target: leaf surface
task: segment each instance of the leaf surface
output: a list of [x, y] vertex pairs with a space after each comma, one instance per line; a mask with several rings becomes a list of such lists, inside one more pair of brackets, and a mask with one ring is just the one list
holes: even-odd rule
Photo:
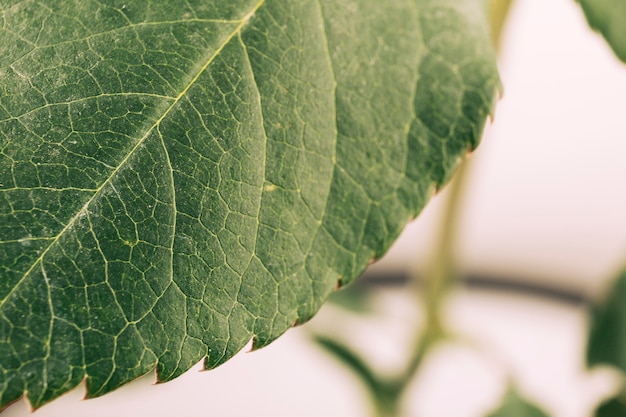
[[622, 0], [579, 0], [584, 11], [590, 26], [601, 33], [609, 43], [615, 53], [622, 61], [626, 62], [626, 3]]
[[159, 381], [171, 380], [204, 358], [207, 369], [220, 365], [253, 339], [256, 348], [268, 344], [293, 324], [310, 319], [334, 288], [353, 280], [371, 260], [383, 255], [409, 219], [415, 217], [435, 190], [444, 184], [463, 155], [478, 144], [487, 115], [491, 112], [499, 82], [489, 41], [484, 0], [207, 0], [135, 1], [53, 0], [45, 2], [6, 0], [0, 2], [0, 408], [24, 395], [37, 408], [85, 380], [88, 397], [99, 396], [156, 367]]

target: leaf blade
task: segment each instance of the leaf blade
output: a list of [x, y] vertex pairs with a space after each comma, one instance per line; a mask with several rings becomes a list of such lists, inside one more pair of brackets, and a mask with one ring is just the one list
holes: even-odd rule
[[[310, 318], [339, 281], [350, 282], [373, 257], [384, 253], [408, 218], [417, 214], [435, 188], [445, 182], [458, 158], [477, 143], [486, 116], [491, 110], [498, 82], [487, 33], [482, 1], [393, 0], [384, 6], [365, 0], [337, 3], [326, 1], [216, 1], [156, 7], [146, 2], [125, 2], [123, 6], [58, 0], [53, 10], [31, 2], [13, 3], [4, 12], [4, 33], [15, 48], [1, 49], [0, 119], [0, 250], [2, 275], [0, 317], [0, 404], [5, 405], [26, 393], [33, 407], [44, 404], [85, 379], [88, 396], [98, 396], [156, 367], [159, 380], [170, 380], [204, 357], [207, 369], [221, 364], [254, 337], [256, 347], [267, 345], [295, 322]], [[107, 16], [92, 27], [82, 24], [94, 15]], [[28, 277], [17, 287], [18, 276]]]

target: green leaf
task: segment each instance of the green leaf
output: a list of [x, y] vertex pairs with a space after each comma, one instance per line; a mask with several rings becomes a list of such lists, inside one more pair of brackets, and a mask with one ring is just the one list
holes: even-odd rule
[[312, 339], [321, 347], [341, 362], [345, 367], [353, 372], [369, 389], [373, 398], [380, 393], [381, 389], [385, 384], [382, 377], [376, 374], [364, 360], [350, 347], [339, 340], [319, 334], [315, 334]]
[[489, 414], [488, 417], [547, 417], [547, 414], [536, 406], [530, 403], [526, 400], [520, 397], [516, 392], [511, 390], [507, 394], [501, 406], [495, 411]]
[[626, 404], [623, 398], [617, 397], [608, 400], [602, 403], [596, 411], [595, 416], [598, 417], [621, 417], [626, 416]]
[[626, 62], [626, 2], [622, 0], [579, 0], [588, 20], [590, 26], [601, 33], [608, 42], [616, 54], [622, 61]]
[[401, 397], [404, 391], [405, 385], [401, 379], [390, 378], [377, 374], [359, 354], [351, 347], [340, 340], [319, 334], [315, 334], [312, 339], [321, 347], [336, 358], [360, 380], [369, 391], [369, 398], [380, 416], [396, 416], [401, 406]]
[[592, 308], [590, 320], [590, 332], [587, 351], [587, 361], [590, 366], [601, 364], [612, 365], [626, 372], [626, 302], [626, 270], [618, 278], [610, 289], [606, 298]]
[[0, 9], [0, 408], [24, 394], [36, 408], [85, 380], [88, 397], [99, 396], [155, 368], [160, 382], [176, 377], [203, 358], [208, 369], [220, 365], [253, 339], [255, 348], [268, 344], [295, 323], [308, 320], [338, 284], [350, 283], [372, 260], [385, 252], [407, 222], [447, 180], [463, 155], [478, 144], [487, 115], [492, 111], [499, 82], [489, 39], [484, 0], [219, 0], [151, 2], [142, 0], [20, 0], [3, 0]]

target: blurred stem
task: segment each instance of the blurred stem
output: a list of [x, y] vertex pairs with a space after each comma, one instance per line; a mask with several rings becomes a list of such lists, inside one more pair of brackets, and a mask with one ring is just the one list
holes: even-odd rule
[[[417, 341], [406, 370], [398, 381], [399, 390], [398, 399], [414, 378], [421, 364], [423, 359], [434, 345], [445, 337], [445, 330], [442, 320], [441, 310], [449, 289], [457, 278], [457, 272], [455, 268], [455, 247], [462, 202], [467, 186], [469, 174], [471, 166], [470, 161], [467, 157], [462, 160], [450, 185], [441, 223], [439, 237], [428, 273], [428, 279], [421, 293], [421, 297], [425, 311], [425, 328], [421, 336]], [[500, 52], [500, 44], [505, 23], [512, 4], [514, 0], [490, 0], [490, 22], [492, 39], [496, 52]]]
[[468, 178], [468, 172], [470, 168], [469, 160], [465, 157], [458, 166], [456, 174], [449, 186], [449, 192], [442, 216], [439, 237], [431, 264], [427, 271], [428, 280], [424, 284], [419, 296], [424, 306], [425, 320], [425, 328], [420, 338], [416, 340], [416, 346], [406, 370], [402, 377], [404, 386], [408, 385], [418, 371], [424, 357], [434, 345], [445, 337], [445, 330], [442, 320], [441, 309], [451, 286], [457, 278], [457, 274], [455, 266], [455, 246], [458, 228], [459, 217], [462, 201]]
[[513, 0], [490, 0], [490, 24], [492, 36], [492, 40], [496, 52], [500, 53], [501, 47], [502, 33], [513, 2]]
[[[470, 170], [470, 161], [465, 157], [460, 163], [454, 177], [449, 186], [448, 194], [443, 213], [438, 242], [428, 272], [428, 279], [417, 295], [424, 306], [426, 319], [423, 333], [417, 337], [405, 371], [393, 378], [383, 378], [371, 369], [367, 364], [347, 346], [329, 338], [317, 336], [315, 341], [338, 358], [363, 382], [370, 393], [377, 417], [400, 417], [402, 413], [402, 398], [416, 375], [424, 358], [433, 346], [447, 335], [442, 322], [441, 311], [446, 297], [451, 286], [457, 278], [457, 272], [455, 268], [455, 247], [458, 230], [459, 216]], [[490, 22], [493, 44], [499, 52], [501, 34], [513, 0], [490, 0]], [[418, 281], [413, 273], [413, 282], [417, 287]]]
[[459, 165], [454, 178], [451, 182], [441, 221], [439, 237], [428, 273], [428, 280], [426, 284], [425, 298], [426, 316], [426, 334], [436, 338], [444, 333], [440, 315], [441, 306], [450, 286], [456, 280], [457, 274], [455, 264], [455, 248], [458, 232], [459, 215], [461, 211], [463, 198], [466, 187], [470, 165], [469, 161], [465, 156]]

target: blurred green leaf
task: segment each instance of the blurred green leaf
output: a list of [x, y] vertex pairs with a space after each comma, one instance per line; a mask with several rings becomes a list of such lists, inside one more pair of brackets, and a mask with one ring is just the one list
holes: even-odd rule
[[587, 354], [587, 361], [589, 365], [606, 364], [612, 365], [626, 372], [626, 270], [619, 277], [609, 292], [607, 298], [593, 307], [591, 311], [590, 324], [590, 331]]
[[617, 398], [612, 398], [602, 403], [595, 413], [595, 417], [622, 417], [626, 416], [626, 404], [624, 398], [616, 397]]
[[404, 381], [390, 379], [376, 374], [364, 360], [350, 347], [337, 339], [321, 335], [315, 335], [314, 340], [318, 345], [337, 359], [357, 376], [364, 384], [370, 393], [370, 398], [377, 411], [377, 415], [388, 417], [396, 415], [400, 405], [400, 398], [405, 387]]
[[488, 417], [547, 417], [548, 415], [536, 406], [519, 396], [514, 390], [510, 390], [506, 395], [502, 404], [497, 410], [489, 414]]
[[579, 0], [588, 20], [590, 26], [601, 33], [606, 39], [613, 49], [616, 54], [622, 61], [626, 62], [626, 0]]
[[314, 340], [318, 345], [337, 359], [349, 369], [375, 393], [379, 390], [381, 383], [379, 378], [376, 374], [358, 354], [350, 347], [336, 339], [322, 335], [315, 335]]

